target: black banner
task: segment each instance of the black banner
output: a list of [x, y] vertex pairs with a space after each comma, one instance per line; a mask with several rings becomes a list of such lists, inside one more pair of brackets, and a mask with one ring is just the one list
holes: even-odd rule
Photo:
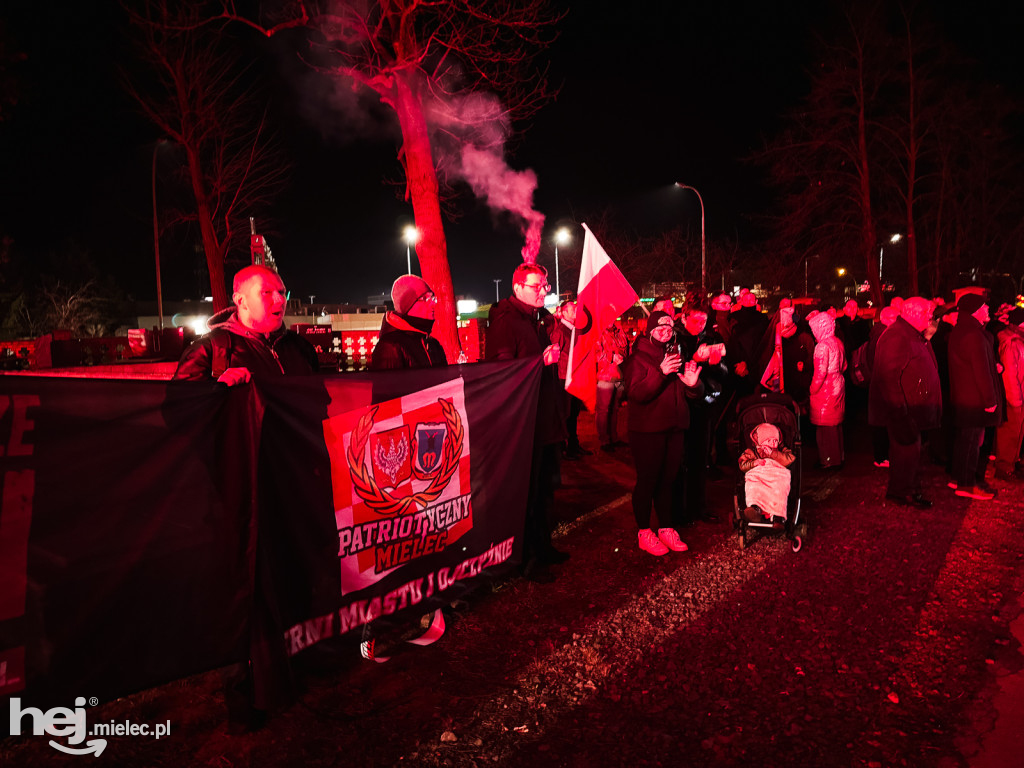
[[444, 605], [482, 575], [494, 574], [519, 560], [540, 370], [540, 359], [416, 371], [275, 379], [230, 389], [212, 383], [93, 380], [0, 376], [0, 702], [17, 695], [28, 705], [66, 704], [73, 696], [111, 698], [249, 657], [255, 604], [265, 607], [286, 654], [370, 622], [402, 621]]

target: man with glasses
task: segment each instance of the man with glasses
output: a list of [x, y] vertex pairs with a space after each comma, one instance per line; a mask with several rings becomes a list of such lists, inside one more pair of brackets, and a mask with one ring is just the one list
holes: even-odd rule
[[382, 322], [379, 339], [371, 357], [370, 370], [410, 369], [448, 365], [445, 353], [439, 341], [430, 335], [434, 324], [437, 299], [427, 283], [419, 277], [409, 274], [400, 277], [394, 282], [391, 293], [394, 310], [385, 314]]
[[548, 508], [553, 496], [553, 479], [557, 470], [559, 448], [566, 436], [564, 420], [559, 416], [557, 364], [561, 353], [559, 345], [551, 343], [547, 328], [551, 322], [551, 316], [543, 307], [545, 298], [551, 288], [547, 281], [547, 270], [539, 265], [526, 263], [518, 266], [513, 274], [513, 295], [493, 305], [489, 314], [484, 357], [488, 361], [516, 359], [541, 355], [544, 363], [537, 415], [524, 535], [523, 573], [528, 579], [547, 583], [555, 578], [548, 569], [549, 564], [564, 562], [568, 555], [555, 549], [551, 543], [551, 527], [548, 518]]

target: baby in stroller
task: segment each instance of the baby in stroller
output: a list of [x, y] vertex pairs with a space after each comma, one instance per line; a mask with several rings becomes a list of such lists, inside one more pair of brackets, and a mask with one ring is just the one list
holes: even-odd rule
[[739, 459], [739, 466], [744, 475], [744, 492], [746, 504], [743, 515], [747, 521], [756, 523], [773, 522], [779, 527], [783, 527], [787, 516], [787, 506], [791, 485], [790, 465], [795, 461], [795, 453], [781, 443], [781, 432], [775, 425], [766, 422], [757, 425], [750, 434], [753, 447], [745, 450]]

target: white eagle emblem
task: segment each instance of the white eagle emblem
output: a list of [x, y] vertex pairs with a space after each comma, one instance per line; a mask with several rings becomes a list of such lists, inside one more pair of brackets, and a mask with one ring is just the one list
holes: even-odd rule
[[378, 470], [390, 479], [392, 485], [396, 485], [396, 480], [408, 456], [408, 441], [400, 438], [397, 442], [393, 436], [389, 440], [387, 452], [384, 450], [383, 443], [378, 443], [374, 462]]

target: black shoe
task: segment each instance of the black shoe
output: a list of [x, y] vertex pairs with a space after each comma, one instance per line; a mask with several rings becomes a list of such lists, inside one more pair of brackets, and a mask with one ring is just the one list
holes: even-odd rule
[[552, 583], [556, 577], [545, 564], [540, 562], [537, 558], [531, 558], [522, 568], [522, 574], [525, 579], [532, 582], [542, 584]]
[[1016, 483], [1024, 481], [1024, 478], [1018, 472], [1008, 472], [1001, 470], [996, 470], [994, 477], [998, 480], [1003, 482]]
[[920, 493], [916, 493], [906, 496], [891, 495], [887, 494], [885, 498], [887, 502], [893, 503], [897, 505], [914, 507], [920, 509], [928, 509], [932, 507], [932, 502], [926, 498]]
[[720, 522], [720, 517], [714, 512], [705, 510], [697, 515], [696, 519], [701, 522], [708, 523], [716, 523]]
[[541, 560], [545, 564], [560, 564], [565, 562], [570, 559], [570, 554], [564, 551], [559, 550], [553, 547], [550, 547]]
[[614, 440], [611, 444], [612, 446], [619, 447], [625, 447], [629, 444], [627, 442], [619, 440]]
[[588, 456], [593, 455], [593, 451], [591, 451], [581, 446], [577, 446], [574, 451], [577, 455], [582, 456]]
[[601, 450], [607, 453], [614, 453], [615, 449], [613, 443], [610, 443], [599, 446]]

